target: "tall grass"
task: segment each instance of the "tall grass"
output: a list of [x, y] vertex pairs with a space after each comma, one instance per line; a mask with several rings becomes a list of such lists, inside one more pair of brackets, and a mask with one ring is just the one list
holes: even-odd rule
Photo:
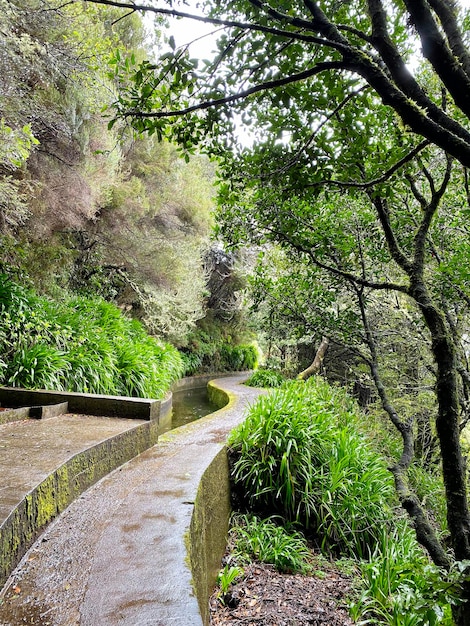
[[234, 518], [231, 533], [231, 540], [234, 545], [234, 555], [237, 562], [245, 563], [253, 560], [274, 565], [279, 572], [308, 573], [311, 569], [310, 561], [311, 554], [304, 536], [299, 532], [293, 530], [287, 531], [275, 518], [261, 519], [254, 515], [239, 515]]
[[262, 397], [252, 406], [244, 423], [232, 433], [229, 442], [233, 466], [233, 477], [236, 489], [245, 496], [251, 509], [283, 515], [286, 520], [297, 522], [317, 535], [323, 550], [346, 554], [365, 555], [376, 542], [382, 525], [390, 519], [390, 504], [393, 494], [393, 483], [384, 463], [358, 429], [359, 417], [352, 401], [339, 390], [332, 389], [322, 379], [313, 379], [306, 383], [295, 381]]
[[0, 276], [0, 319], [2, 330], [0, 349], [0, 383], [29, 388], [44, 388], [73, 391], [160, 398], [166, 393], [172, 383], [181, 376], [183, 369], [181, 356], [176, 349], [149, 336], [139, 322], [126, 318], [116, 306], [99, 298], [74, 297], [65, 302], [57, 303], [38, 296], [4, 276]]
[[451, 605], [459, 599], [461, 573], [457, 571], [446, 573], [430, 563], [418, 545], [413, 532], [403, 520], [391, 531], [382, 533], [382, 537], [367, 560], [360, 561], [361, 581], [361, 591], [351, 605], [351, 616], [362, 624], [386, 624], [390, 626], [452, 626]]
[[[289, 523], [293, 522], [314, 537], [325, 553], [349, 557], [357, 561], [360, 574], [360, 583], [356, 598], [351, 603], [351, 615], [361, 624], [385, 624], [396, 626], [452, 625], [451, 606], [459, 598], [459, 587], [463, 574], [456, 570], [449, 574], [434, 567], [418, 544], [413, 530], [396, 506], [393, 483], [385, 464], [363, 428], [362, 416], [354, 402], [342, 390], [330, 387], [323, 379], [315, 378], [305, 382], [294, 381], [260, 398], [249, 410], [246, 421], [232, 432], [229, 440], [232, 476], [235, 493], [248, 510], [265, 517], [277, 514]], [[441, 487], [435, 475], [429, 476], [421, 469], [415, 467], [411, 478], [423, 497], [430, 497], [432, 491], [438, 495]], [[436, 520], [443, 514], [439, 506], [434, 506]], [[276, 534], [272, 531], [273, 542]]]
[[283, 375], [276, 371], [267, 369], [262, 369], [260, 368], [253, 373], [248, 379], [245, 384], [252, 387], [269, 388], [276, 388], [281, 386], [286, 380]]

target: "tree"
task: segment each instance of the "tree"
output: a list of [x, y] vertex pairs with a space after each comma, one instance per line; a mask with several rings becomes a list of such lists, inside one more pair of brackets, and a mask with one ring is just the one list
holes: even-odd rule
[[[176, 50], [170, 37], [170, 50], [156, 63], [116, 65], [115, 76], [124, 86], [115, 104], [117, 116], [129, 120], [137, 130], [175, 137], [186, 151], [198, 143], [223, 159], [223, 168], [232, 181], [223, 189], [225, 206], [232, 207], [231, 220], [235, 227], [240, 221], [256, 236], [260, 221], [273, 238], [309, 257], [312, 263], [348, 281], [356, 294], [369, 342], [374, 372], [374, 340], [364, 301], [369, 289], [398, 292], [414, 301], [426, 326], [436, 367], [436, 393], [439, 406], [436, 420], [447, 500], [449, 533], [456, 561], [470, 560], [470, 523], [465, 465], [459, 441], [461, 408], [459, 390], [466, 385], [464, 371], [460, 372], [452, 306], [438, 296], [437, 277], [444, 273], [431, 229], [439, 223], [441, 207], [447, 203], [449, 186], [455, 168], [453, 157], [465, 168], [470, 165], [470, 59], [458, 4], [441, 0], [408, 0], [384, 3], [379, 0], [355, 3], [301, 1], [297, 2], [243, 0], [232, 2], [202, 3], [207, 13], [200, 19], [223, 28], [216, 57], [199, 68], [186, 47]], [[411, 453], [410, 427], [398, 418], [383, 395], [383, 402], [404, 440], [403, 458], [397, 463], [395, 477], [404, 505], [414, 517], [420, 539], [438, 564], [448, 567], [451, 561], [443, 548], [420, 531], [417, 503], [400, 482]], [[322, 213], [322, 205], [341, 207], [348, 201], [350, 223], [358, 216], [360, 228], [373, 232], [377, 239], [347, 236], [341, 240], [342, 257], [334, 258], [339, 248], [328, 244], [338, 233], [338, 224]], [[167, 9], [110, 0], [90, 0], [133, 11], [140, 9], [160, 14], [187, 16], [170, 5]], [[453, 271], [450, 291], [468, 304], [466, 279], [458, 263]], [[251, 148], [241, 148], [235, 130], [235, 120], [254, 126]], [[470, 624], [470, 584], [466, 582], [463, 595], [465, 602], [455, 613], [457, 624]], [[411, 70], [406, 63], [414, 59], [422, 60], [418, 70]], [[440, 170], [431, 173], [430, 161], [438, 159]], [[248, 206], [257, 210], [256, 219], [249, 219]], [[354, 271], [348, 269], [348, 258], [355, 260]], [[460, 259], [468, 259], [468, 248], [463, 248]], [[379, 394], [383, 391], [375, 371]]]

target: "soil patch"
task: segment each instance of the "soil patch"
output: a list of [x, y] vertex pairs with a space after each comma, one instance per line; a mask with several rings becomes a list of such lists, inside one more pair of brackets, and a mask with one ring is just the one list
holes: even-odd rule
[[351, 580], [333, 567], [327, 569], [314, 576], [283, 574], [278, 572], [270, 565], [255, 563], [245, 568], [245, 576], [241, 581], [233, 585], [225, 605], [221, 603], [216, 590], [210, 600], [211, 626], [348, 626], [354, 623], [350, 618], [346, 606], [346, 598], [351, 592]]

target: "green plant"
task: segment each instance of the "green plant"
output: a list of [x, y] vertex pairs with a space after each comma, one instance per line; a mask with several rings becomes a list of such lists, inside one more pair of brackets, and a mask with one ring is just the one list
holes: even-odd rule
[[66, 384], [68, 373], [70, 369], [70, 364], [67, 360], [64, 353], [59, 351], [55, 347], [43, 344], [34, 344], [30, 346], [25, 346], [16, 351], [5, 372], [5, 377], [8, 385], [32, 389], [36, 389], [40, 388], [62, 390], [66, 389]]
[[220, 588], [217, 596], [220, 601], [225, 604], [231, 587], [234, 582], [244, 574], [244, 570], [237, 566], [231, 566], [230, 564], [226, 564], [219, 572], [217, 576], [217, 583]]
[[245, 383], [247, 385], [252, 387], [269, 388], [276, 388], [281, 386], [285, 382], [285, 378], [278, 372], [273, 370], [263, 369], [258, 369], [253, 373]]
[[451, 613], [451, 605], [456, 603], [459, 595], [463, 568], [446, 573], [430, 563], [424, 556], [411, 529], [403, 523], [392, 532], [383, 532], [381, 539], [368, 559], [359, 564], [362, 579], [361, 584], [362, 589], [357, 597], [350, 605], [351, 616], [362, 623], [381, 623], [393, 626], [432, 626], [453, 624]]
[[183, 352], [181, 354], [184, 367], [184, 376], [190, 376], [198, 372], [202, 364], [202, 359], [199, 354], [190, 352], [190, 353]]
[[172, 383], [182, 374], [183, 364], [180, 354], [172, 345], [164, 344], [149, 336], [139, 322], [126, 318], [117, 307], [99, 298], [74, 297], [59, 303], [38, 297], [7, 277], [0, 285], [1, 357], [0, 377], [4, 384], [34, 388], [41, 388], [159, 398], [165, 395]]
[[294, 381], [260, 399], [250, 408], [246, 421], [230, 434], [229, 443], [235, 491], [251, 510], [275, 512], [287, 520], [297, 522], [317, 535], [324, 551], [364, 557], [376, 543], [383, 527], [390, 525], [392, 517], [390, 506], [393, 496], [393, 483], [386, 466], [361, 432], [359, 413], [353, 401], [341, 390], [330, 387], [323, 379], [315, 378], [305, 383]]
[[309, 562], [311, 554], [304, 536], [299, 532], [293, 530], [289, 531], [279, 524], [282, 520], [274, 518], [262, 519], [253, 515], [243, 515], [235, 518], [231, 533], [235, 546], [234, 551], [237, 559], [244, 561], [251, 561], [255, 559], [261, 562], [272, 564], [281, 572], [306, 573], [311, 569]]

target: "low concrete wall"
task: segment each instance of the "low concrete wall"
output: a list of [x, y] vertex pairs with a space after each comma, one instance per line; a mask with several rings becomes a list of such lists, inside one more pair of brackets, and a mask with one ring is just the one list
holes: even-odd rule
[[218, 572], [221, 566], [221, 560], [225, 550], [231, 510], [229, 474], [226, 450], [225, 446], [213, 460], [206, 470], [200, 482], [192, 516], [188, 540], [188, 554], [190, 562], [194, 591], [198, 600], [200, 613], [205, 626], [209, 625], [209, 598], [215, 585]]
[[11, 408], [29, 406], [58, 404], [68, 402], [69, 411], [75, 413], [83, 413], [89, 415], [116, 417], [122, 417], [130, 419], [143, 419], [150, 420], [159, 419], [161, 400], [139, 398], [67, 392], [60, 392], [41, 390], [27, 390], [19, 388], [0, 387], [0, 403]]
[[84, 491], [107, 474], [155, 444], [158, 437], [158, 420], [152, 420], [102, 442], [72, 457], [27, 494], [26, 498], [16, 507], [0, 527], [0, 587], [3, 586], [11, 572], [34, 541], [42, 529]]
[[3, 424], [16, 421], [21, 421], [29, 418], [30, 408], [28, 407], [19, 408], [4, 410], [0, 412], [0, 424]]
[[[187, 548], [192, 577], [194, 591], [198, 601], [200, 613], [205, 626], [209, 625], [209, 606], [208, 601], [216, 582], [217, 574], [221, 566], [221, 560], [226, 547], [227, 535], [231, 511], [229, 471], [226, 448], [225, 445], [212, 460], [205, 471], [199, 484], [187, 539]], [[208, 385], [209, 396], [214, 403], [221, 408], [230, 405], [232, 400], [231, 395], [211, 381]]]
[[173, 386], [173, 391], [179, 391], [185, 389], [191, 389], [203, 387], [207, 385], [209, 381], [220, 378], [232, 376], [234, 372], [225, 372], [223, 373], [203, 374], [192, 376], [187, 377], [177, 380]]

